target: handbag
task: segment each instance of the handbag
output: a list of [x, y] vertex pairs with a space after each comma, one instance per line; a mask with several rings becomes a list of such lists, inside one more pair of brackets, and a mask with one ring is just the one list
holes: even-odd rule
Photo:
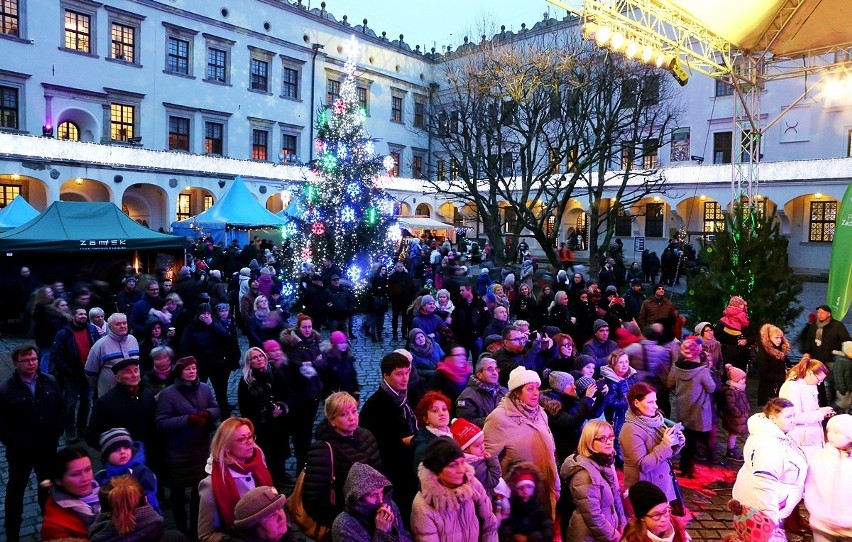
[[673, 514], [674, 515], [680, 517], [685, 517], [685, 505], [682, 491], [674, 471], [671, 461], [669, 459], [670, 470], [674, 494], [675, 492], [675, 499], [669, 503]]
[[[307, 466], [298, 475], [293, 493], [289, 497], [286, 502], [287, 515], [306, 537], [316, 541], [325, 540], [330, 534], [330, 527], [320, 524], [308, 514], [304, 507], [303, 496], [303, 490]], [[335, 476], [334, 473], [334, 459], [333, 450], [330, 444], [325, 442], [329, 449], [331, 466], [331, 480], [329, 486], [329, 502], [333, 507], [336, 503], [336, 499], [334, 487]]]

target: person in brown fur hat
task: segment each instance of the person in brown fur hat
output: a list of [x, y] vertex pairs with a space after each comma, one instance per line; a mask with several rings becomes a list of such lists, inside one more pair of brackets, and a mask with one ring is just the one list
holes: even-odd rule
[[771, 397], [778, 397], [780, 388], [786, 379], [787, 369], [791, 366], [788, 356], [790, 345], [782, 330], [771, 324], [764, 324], [760, 329], [755, 364], [759, 380], [757, 394], [757, 405], [764, 405]]

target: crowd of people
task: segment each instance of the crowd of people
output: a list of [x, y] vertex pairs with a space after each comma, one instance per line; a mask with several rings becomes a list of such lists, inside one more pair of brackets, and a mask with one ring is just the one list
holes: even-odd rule
[[[790, 360], [790, 344], [782, 328], [750, 323], [747, 300], [734, 295], [717, 321], [687, 326], [662, 282], [646, 285], [643, 267], [620, 274], [617, 249], [596, 278], [574, 271], [571, 258], [550, 279], [542, 276], [528, 250], [503, 269], [486, 266], [474, 274], [464, 265], [465, 253], [425, 237], [412, 241], [391, 268], [376, 266], [363, 295], [364, 328], [353, 328], [357, 298], [332, 260], [303, 268], [296, 302], [283, 299], [276, 267], [286, 252], [257, 245], [218, 251], [203, 243], [192, 267], [181, 267], [174, 282], [126, 269], [116, 282], [114, 309], [92, 305], [90, 289], [77, 285], [66, 292], [61, 282], [35, 283], [26, 303], [33, 341], [12, 351], [13, 374], [0, 385], [0, 441], [5, 445], [9, 469], [5, 503], [6, 540], [19, 541], [25, 488], [33, 470], [39, 482], [38, 501], [43, 513], [42, 540], [291, 540], [294, 524], [316, 540], [517, 541], [687, 541], [686, 508], [678, 481], [696, 476], [698, 465], [723, 460], [740, 466], [730, 503], [734, 540], [786, 540], [786, 533], [812, 531], [817, 541], [852, 540], [852, 517], [843, 509], [852, 491], [852, 416], [846, 413], [852, 397], [852, 338], [826, 305], [818, 308], [801, 336], [803, 359]], [[351, 343], [358, 331], [381, 346], [379, 389], [363, 397]], [[745, 383], [750, 372], [756, 377], [758, 405], [750, 405]], [[238, 370], [237, 404], [229, 404], [228, 383]], [[165, 529], [164, 510], [170, 509], [176, 530]], [[95, 472], [91, 451], [99, 452], [102, 469]], [[728, 438], [719, 451], [716, 441], [719, 427]], [[810, 515], [810, 524], [798, 513], [802, 500]], [[383, 334], [390, 311], [390, 338]]]

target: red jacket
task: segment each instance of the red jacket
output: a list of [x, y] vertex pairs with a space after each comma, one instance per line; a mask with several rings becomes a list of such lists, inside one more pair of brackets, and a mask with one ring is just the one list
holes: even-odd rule
[[52, 495], [48, 498], [45, 508], [44, 516], [41, 533], [41, 541], [47, 541], [65, 538], [77, 538], [88, 539], [88, 527], [80, 515], [70, 509], [59, 506]]

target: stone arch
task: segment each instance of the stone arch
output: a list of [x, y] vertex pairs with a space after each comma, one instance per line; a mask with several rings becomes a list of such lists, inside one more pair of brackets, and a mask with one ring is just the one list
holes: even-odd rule
[[394, 202], [394, 216], [412, 216], [412, 212], [411, 205], [405, 202], [396, 201], [398, 202]]
[[[207, 201], [212, 205], [218, 200], [211, 190], [202, 187], [198, 187], [187, 185], [177, 193], [175, 204], [176, 214], [175, 220], [180, 220], [194, 216], [206, 210], [209, 206], [205, 207]], [[182, 213], [188, 214], [185, 217]], [[210, 199], [206, 200], [209, 196]]]
[[143, 183], [134, 183], [123, 192], [121, 209], [131, 218], [155, 231], [162, 227], [165, 232], [171, 227], [168, 218], [167, 193], [163, 188], [153, 184]]
[[[779, 229], [781, 234], [790, 237], [793, 242], [807, 243], [820, 241], [811, 241], [811, 229], [812, 225], [811, 212], [812, 203], [818, 202], [835, 203], [835, 209], [839, 211], [840, 203], [837, 198], [821, 193], [811, 193], [797, 196], [786, 203], [775, 212], [779, 220]], [[813, 233], [818, 237], [820, 236], [819, 221], [814, 221], [815, 229]], [[820, 209], [814, 209], [816, 213]]]
[[421, 216], [432, 217], [432, 207], [427, 203], [421, 203], [416, 205], [415, 212], [415, 216]]
[[60, 185], [60, 201], [97, 202], [114, 202], [114, 195], [109, 186], [99, 180], [88, 178], [78, 177], [67, 180]]
[[44, 210], [52, 200], [49, 196], [47, 183], [36, 177], [26, 175], [14, 174], [4, 174], [0, 173], [0, 183], [19, 187], [18, 191], [30, 205], [39, 210]]
[[54, 119], [56, 126], [66, 121], [71, 122], [76, 125], [79, 130], [80, 141], [85, 142], [97, 142], [101, 139], [95, 135], [101, 133], [100, 124], [96, 118], [89, 112], [83, 109], [73, 107], [69, 107], [59, 112]]

